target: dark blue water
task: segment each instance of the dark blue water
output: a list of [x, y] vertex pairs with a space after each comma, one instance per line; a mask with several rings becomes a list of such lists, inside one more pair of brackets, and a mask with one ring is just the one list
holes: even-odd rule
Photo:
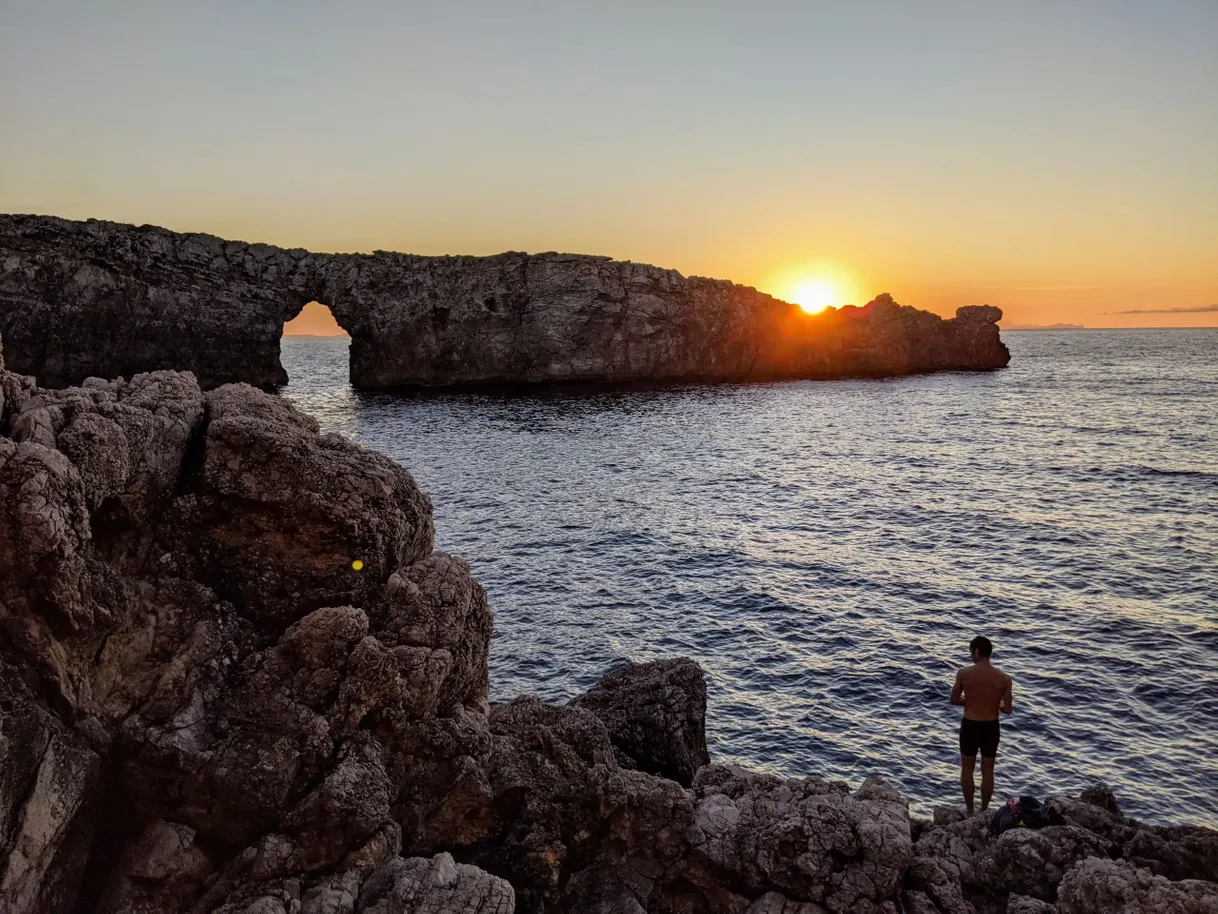
[[793, 776], [816, 774], [857, 782], [883, 773], [924, 810], [933, 802], [958, 802], [957, 710], [946, 699], [970, 637], [982, 632], [996, 641], [995, 661], [1015, 678], [1015, 707], [998, 757], [998, 791], [1045, 794], [1108, 781], [1131, 814], [1157, 821], [1218, 822], [1218, 330], [1010, 332], [1011, 368], [994, 374], [951, 374], [882, 381], [806, 382], [581, 394], [399, 396], [355, 393], [346, 382], [346, 340], [284, 340], [289, 396], [328, 427], [400, 460], [435, 501], [439, 547], [466, 556], [489, 593], [497, 619], [491, 670], [495, 698], [531, 691], [560, 700], [589, 687], [614, 661], [689, 654], [708, 669], [710, 685], [709, 737], [713, 758]]

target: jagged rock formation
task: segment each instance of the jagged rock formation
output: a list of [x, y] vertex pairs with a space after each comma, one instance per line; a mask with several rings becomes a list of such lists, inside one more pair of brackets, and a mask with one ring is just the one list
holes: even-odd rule
[[92, 220], [84, 223], [39, 216], [0, 216], [0, 332], [8, 342], [11, 367], [53, 387], [168, 368], [192, 371], [206, 389], [237, 380], [269, 387], [287, 380], [278, 356], [282, 326], [310, 300], [323, 301], [351, 336], [351, 380], [368, 388], [557, 381], [614, 382], [887, 376], [941, 370], [988, 370], [1006, 366], [1010, 355], [998, 336], [999, 309], [983, 306], [962, 307], [952, 320], [896, 304], [884, 294], [863, 308], [848, 307], [814, 316], [751, 288], [597, 256], [509, 253], [488, 257], [426, 257], [380, 252], [370, 255], [328, 255]]
[[703, 671], [695, 662], [686, 658], [638, 664], [629, 663], [606, 674], [593, 689], [573, 701], [572, 706], [590, 711], [606, 725], [619, 764], [675, 780], [685, 786], [690, 786], [698, 770], [709, 764], [705, 733], [706, 687]]
[[562, 707], [529, 696], [489, 708], [487, 655], [492, 621], [485, 594], [460, 559], [434, 551], [431, 506], [405, 470], [318, 427], [286, 402], [242, 384], [204, 392], [189, 373], [160, 372], [48, 391], [0, 364], [0, 854], [0, 910], [7, 914], [397, 914], [538, 912], [796, 914], [928, 914], [1214, 912], [1218, 893], [1218, 833], [1200, 827], [1154, 828], [1126, 819], [1106, 790], [1050, 802], [1065, 824], [991, 836], [986, 815], [943, 824], [911, 821], [905, 800], [878, 778], [855, 788], [817, 778], [789, 780], [707, 763], [704, 676], [689, 659], [631, 665], [612, 671], [592, 691]]

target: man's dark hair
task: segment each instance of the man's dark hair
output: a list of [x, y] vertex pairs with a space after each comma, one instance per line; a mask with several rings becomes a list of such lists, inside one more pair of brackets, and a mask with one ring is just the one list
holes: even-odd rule
[[993, 646], [990, 640], [983, 636], [976, 636], [970, 643], [970, 652], [977, 651], [983, 657], [987, 658], [991, 656], [993, 650]]

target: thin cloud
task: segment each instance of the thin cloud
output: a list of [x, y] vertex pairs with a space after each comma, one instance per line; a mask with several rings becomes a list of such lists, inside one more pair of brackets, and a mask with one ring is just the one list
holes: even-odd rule
[[1147, 314], [1175, 314], [1198, 313], [1207, 313], [1218, 312], [1218, 304], [1212, 304], [1193, 307], [1158, 309], [1140, 309], [1111, 312], [1104, 312], [1108, 314], [1126, 315]]

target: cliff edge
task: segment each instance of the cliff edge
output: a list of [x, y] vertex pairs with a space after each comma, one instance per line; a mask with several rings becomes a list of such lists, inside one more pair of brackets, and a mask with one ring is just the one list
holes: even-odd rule
[[283, 325], [312, 300], [324, 302], [351, 337], [350, 380], [364, 388], [548, 382], [734, 381], [898, 375], [945, 370], [993, 370], [1010, 361], [997, 326], [1002, 311], [988, 306], [965, 306], [949, 321], [880, 296], [866, 306], [835, 309], [816, 315], [748, 287], [604, 257], [550, 253], [431, 257], [379, 252], [370, 255], [316, 254], [152, 227], [27, 215], [0, 215], [0, 330], [8, 344], [10, 366], [48, 386], [79, 384], [89, 377], [114, 377], [165, 369], [192, 371], [205, 389], [238, 381], [269, 388], [288, 380], [278, 357]]

